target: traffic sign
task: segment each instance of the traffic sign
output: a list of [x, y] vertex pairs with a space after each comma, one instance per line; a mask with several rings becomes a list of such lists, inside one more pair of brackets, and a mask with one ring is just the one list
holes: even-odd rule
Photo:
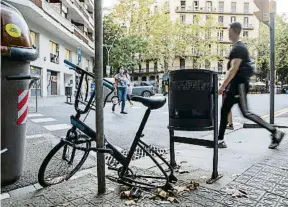
[[77, 48], [78, 64], [82, 63], [81, 62], [82, 56], [82, 52], [80, 47]]

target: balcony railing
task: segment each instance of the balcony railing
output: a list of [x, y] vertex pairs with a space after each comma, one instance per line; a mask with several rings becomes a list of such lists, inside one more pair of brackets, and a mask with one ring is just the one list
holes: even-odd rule
[[85, 36], [84, 32], [81, 31], [78, 27], [74, 26], [74, 35], [78, 37], [78, 38], [82, 40], [87, 44], [89, 43], [89, 39]]
[[253, 24], [243, 24], [243, 28], [246, 29], [253, 29], [253, 27], [254, 29]]
[[[228, 11], [224, 11], [224, 9], [218, 9], [220, 10], [214, 9], [206, 9], [202, 7], [198, 9], [192, 8], [194, 7], [190, 7], [186, 8], [188, 7], [182, 8], [184, 7], [180, 8], [182, 7], [176, 7], [175, 12], [178, 13], [199, 13], [204, 14], [208, 13], [215, 14], [223, 14], [223, 13], [227, 14], [231, 14], [233, 13], [235, 15], [243, 15], [243, 12], [238, 12], [234, 10]], [[245, 13], [245, 15], [253, 15], [253, 13], [251, 12], [249, 13]]]
[[71, 22], [64, 17], [59, 13], [52, 7], [51, 7], [49, 3], [45, 1], [43, 1], [42, 4], [43, 10], [49, 14], [55, 21], [59, 22], [59, 23], [70, 31], [72, 32], [73, 30], [73, 26]]

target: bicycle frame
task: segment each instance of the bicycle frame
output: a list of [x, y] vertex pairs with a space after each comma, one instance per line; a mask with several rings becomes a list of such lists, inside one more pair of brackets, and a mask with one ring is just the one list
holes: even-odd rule
[[[121, 169], [119, 176], [125, 184], [127, 184], [125, 181], [137, 183], [151, 187], [156, 187], [155, 185], [144, 183], [138, 182], [126, 176], [126, 173], [129, 169], [129, 165], [132, 159], [137, 146], [138, 146], [148, 155], [161, 171], [163, 173], [164, 177], [151, 176], [137, 175], [137, 177], [148, 178], [162, 179], [166, 179], [166, 183], [165, 186], [169, 188], [170, 186], [169, 182], [173, 181], [177, 181], [176, 177], [173, 174], [173, 169], [165, 159], [158, 153], [141, 140], [142, 134], [146, 124], [151, 112], [151, 108], [147, 108], [129, 151], [127, 158], [120, 152], [110, 143], [109, 143], [105, 137], [105, 144], [106, 148], [94, 148], [90, 147], [89, 149], [84, 148], [75, 146], [75, 144], [71, 142], [71, 137], [70, 133], [74, 133], [77, 140], [77, 129], [84, 133], [90, 138], [89, 140], [77, 141], [77, 144], [84, 143], [88, 141], [96, 141], [96, 132], [87, 125], [82, 121], [80, 120], [80, 116], [87, 113], [91, 107], [92, 102], [95, 96], [95, 92], [94, 90], [88, 102], [86, 103], [79, 100], [79, 96], [84, 77], [86, 74], [86, 81], [87, 79], [87, 75], [94, 78], [93, 74], [90, 73], [80, 68], [69, 61], [65, 60], [64, 62], [72, 67], [77, 72], [81, 74], [77, 90], [75, 103], [74, 107], [77, 112], [75, 116], [73, 114], [70, 118], [72, 127], [67, 133], [66, 138], [61, 140], [67, 144], [64, 149], [63, 154], [63, 160], [65, 157], [67, 146], [72, 146], [73, 148], [72, 154], [69, 162], [73, 162], [73, 158], [76, 150], [89, 151], [93, 151], [101, 153], [110, 153], [123, 167], [118, 169], [114, 168], [109, 169], [116, 170]], [[171, 173], [169, 177], [166, 172], [163, 168], [150, 153], [145, 149], [149, 149], [168, 166]], [[106, 97], [104, 101], [104, 106], [110, 94], [112, 94], [115, 90], [114, 85], [110, 82], [104, 79], [103, 84], [108, 87], [111, 91]], [[84, 110], [79, 109], [79, 102], [86, 104], [86, 106]], [[87, 92], [86, 92], [85, 102], [87, 98]]]

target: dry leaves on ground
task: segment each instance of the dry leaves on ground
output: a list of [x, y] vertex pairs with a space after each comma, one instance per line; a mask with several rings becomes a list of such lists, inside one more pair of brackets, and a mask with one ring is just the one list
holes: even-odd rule
[[248, 198], [248, 194], [244, 191], [239, 189], [235, 189], [231, 187], [226, 187], [223, 191], [227, 193], [227, 194], [232, 196], [234, 198], [239, 198], [243, 197]]

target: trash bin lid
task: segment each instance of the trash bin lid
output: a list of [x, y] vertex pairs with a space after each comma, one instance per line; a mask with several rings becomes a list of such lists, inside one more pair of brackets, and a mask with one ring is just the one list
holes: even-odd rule
[[5, 52], [5, 50], [9, 50], [9, 47], [17, 47], [32, 48], [32, 43], [30, 35], [30, 31], [26, 22], [20, 12], [14, 7], [8, 3], [3, 0], [1, 2], [1, 29], [2, 27], [1, 34], [1, 52]]

